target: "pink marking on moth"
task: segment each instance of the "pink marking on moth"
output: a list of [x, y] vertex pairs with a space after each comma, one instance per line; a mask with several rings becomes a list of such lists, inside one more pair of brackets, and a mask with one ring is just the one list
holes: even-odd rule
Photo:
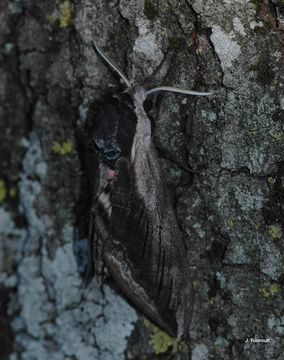
[[119, 173], [115, 170], [111, 170], [113, 169], [108, 168], [106, 172], [106, 178], [108, 181], [112, 181], [116, 179], [118, 174]]
[[101, 182], [102, 185], [104, 181], [106, 181], [110, 182], [116, 180], [117, 176], [118, 176], [118, 172], [117, 171], [110, 168], [104, 164], [102, 163], [100, 163], [99, 168], [100, 166]]

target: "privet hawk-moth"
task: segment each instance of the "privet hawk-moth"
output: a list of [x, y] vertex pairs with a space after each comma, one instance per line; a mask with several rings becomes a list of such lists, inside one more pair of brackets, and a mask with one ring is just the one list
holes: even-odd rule
[[208, 95], [212, 93], [204, 93], [170, 87], [158, 87], [147, 91], [142, 87], [137, 85], [133, 86], [120, 69], [93, 43], [95, 50], [122, 79], [128, 88], [124, 92], [106, 97], [101, 103], [96, 102], [90, 107], [87, 120], [94, 124], [92, 140], [98, 154], [100, 175], [98, 190], [92, 207], [90, 224], [91, 258], [96, 274], [102, 274], [104, 265], [119, 288], [138, 310], [172, 336], [182, 336], [188, 328], [193, 306], [193, 291], [189, 263], [186, 253], [183, 235], [180, 229], [172, 206], [151, 132], [151, 123], [142, 105], [148, 95], [162, 90], [191, 95]]

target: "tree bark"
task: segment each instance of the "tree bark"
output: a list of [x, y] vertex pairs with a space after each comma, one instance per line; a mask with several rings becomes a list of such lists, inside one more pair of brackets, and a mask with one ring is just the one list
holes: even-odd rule
[[[173, 358], [198, 360], [215, 359], [284, 359], [284, 245], [283, 241], [284, 201], [283, 121], [284, 109], [283, 1], [214, 0], [122, 0], [118, 1], [92, 0], [49, 0], [1, 0], [0, 5], [0, 160], [0, 359], [43, 360], [47, 359], [102, 360]], [[82, 142], [82, 131], [89, 106], [95, 99], [102, 100], [106, 92], [120, 91], [122, 87], [117, 79], [94, 52], [91, 43], [93, 39], [111, 57], [134, 83], [150, 87], [164, 85], [215, 92], [209, 99], [166, 94], [153, 96], [153, 106], [149, 113], [153, 123], [154, 137], [181, 228], [186, 236], [196, 294], [193, 318], [187, 338], [182, 341], [170, 338], [141, 317], [111, 285], [102, 286], [94, 280], [86, 289], [83, 279], [87, 256], [87, 222], [85, 217], [90, 188], [86, 185], [96, 181], [96, 168], [86, 175], [85, 165], [87, 149]]]

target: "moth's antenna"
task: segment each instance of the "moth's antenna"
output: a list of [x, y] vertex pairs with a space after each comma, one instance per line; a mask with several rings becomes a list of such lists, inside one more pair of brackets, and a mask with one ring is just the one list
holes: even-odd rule
[[146, 96], [157, 92], [171, 92], [183, 94], [199, 96], [207, 96], [215, 94], [212, 92], [201, 92], [190, 90], [183, 89], [174, 87], [162, 86], [161, 87], [157, 87], [146, 91]]
[[92, 43], [94, 48], [98, 53], [113, 69], [113, 70], [117, 72], [119, 76], [120, 76], [127, 86], [127, 87], [131, 87], [131, 83], [130, 82], [125, 75], [122, 70], [121, 70], [106, 56], [96, 44], [93, 40]]

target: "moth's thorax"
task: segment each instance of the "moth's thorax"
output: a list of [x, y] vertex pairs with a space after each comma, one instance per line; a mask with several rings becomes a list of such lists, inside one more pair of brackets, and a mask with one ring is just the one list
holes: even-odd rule
[[135, 104], [140, 104], [142, 107], [144, 102], [146, 98], [146, 91], [142, 86], [138, 85], [134, 85], [126, 90], [125, 92], [126, 92], [132, 97], [134, 106], [135, 108]]
[[151, 123], [144, 109], [143, 104], [146, 98], [146, 92], [144, 88], [140, 86], [135, 86], [132, 88], [133, 94], [133, 99], [134, 111], [137, 119], [135, 136], [134, 139], [131, 151], [131, 161], [134, 163], [138, 155], [138, 157], [142, 156], [146, 149], [148, 149], [151, 141]]

